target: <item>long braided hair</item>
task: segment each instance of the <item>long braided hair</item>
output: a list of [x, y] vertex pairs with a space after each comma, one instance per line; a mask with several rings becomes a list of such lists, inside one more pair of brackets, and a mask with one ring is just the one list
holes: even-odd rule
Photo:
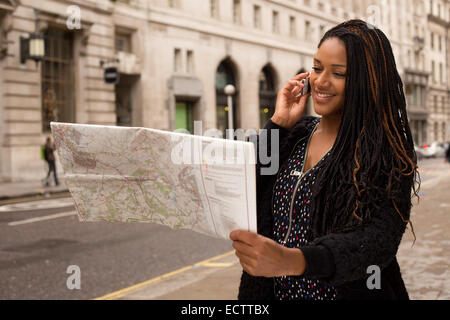
[[[398, 73], [392, 49], [388, 39], [381, 30], [372, 26], [361, 20], [351, 20], [340, 24], [326, 32], [320, 42], [319, 47], [326, 40], [333, 37], [341, 39], [345, 45], [347, 54], [347, 66], [345, 96], [340, 127], [330, 155], [323, 163], [312, 194], [313, 234], [319, 236], [331, 232], [344, 232], [369, 221], [373, 210], [389, 207], [394, 209], [405, 223], [409, 223], [411, 200], [414, 195], [418, 196], [414, 182], [420, 183], [415, 150], [407, 116], [406, 105], [402, 81]], [[391, 210], [384, 210], [383, 214], [393, 214]], [[410, 195], [413, 187], [414, 194]]]

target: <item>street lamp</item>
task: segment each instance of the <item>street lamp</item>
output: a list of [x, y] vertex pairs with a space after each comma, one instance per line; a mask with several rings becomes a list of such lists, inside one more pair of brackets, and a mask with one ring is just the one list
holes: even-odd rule
[[230, 138], [230, 140], [233, 136], [233, 104], [232, 97], [235, 93], [235, 87], [231, 84], [225, 86], [224, 91], [227, 96], [228, 108], [228, 127], [230, 131], [229, 132], [230, 134], [228, 138]]
[[27, 38], [20, 36], [20, 58], [21, 64], [25, 64], [26, 60], [31, 59], [35, 61], [37, 66], [37, 63], [43, 59], [45, 55], [45, 50], [44, 37], [39, 33], [33, 33]]

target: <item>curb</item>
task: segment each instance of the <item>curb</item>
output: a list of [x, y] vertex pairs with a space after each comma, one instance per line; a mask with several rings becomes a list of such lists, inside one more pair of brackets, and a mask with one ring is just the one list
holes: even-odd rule
[[68, 189], [64, 189], [62, 190], [57, 190], [53, 191], [49, 190], [38, 190], [31, 192], [15, 195], [0, 196], [0, 201], [6, 201], [19, 199], [28, 198], [32, 198], [49, 196], [56, 195], [62, 195], [69, 194], [69, 190]]
[[[242, 270], [237, 258], [233, 250], [223, 254], [210, 258], [137, 284], [94, 299], [96, 300], [183, 300], [188, 298], [194, 300], [199, 300], [236, 299]], [[219, 283], [222, 290], [213, 294]]]

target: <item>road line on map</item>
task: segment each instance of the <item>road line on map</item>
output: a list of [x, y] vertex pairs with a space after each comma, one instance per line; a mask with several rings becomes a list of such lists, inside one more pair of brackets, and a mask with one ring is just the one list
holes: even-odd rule
[[230, 255], [235, 253], [235, 250], [233, 250], [214, 257], [212, 257], [194, 264], [174, 271], [148, 280], [126, 288], [122, 289], [100, 297], [93, 299], [94, 300], [111, 300], [118, 299], [122, 297], [126, 294], [151, 284], [178, 274], [199, 266], [207, 266], [213, 261]]
[[43, 221], [65, 217], [74, 215], [78, 214], [74, 211], [70, 211], [72, 212], [68, 212], [55, 214], [39, 217], [16, 221], [8, 223], [8, 226], [15, 226], [32, 223]]

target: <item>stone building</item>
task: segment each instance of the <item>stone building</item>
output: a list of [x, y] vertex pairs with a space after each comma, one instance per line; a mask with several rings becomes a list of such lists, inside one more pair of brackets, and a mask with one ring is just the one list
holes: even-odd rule
[[450, 100], [449, 69], [450, 65], [448, 64], [450, 19], [450, 1], [446, 0], [432, 0], [427, 3], [426, 13], [427, 11], [427, 38], [426, 45], [427, 59], [429, 64], [430, 78], [428, 89], [428, 120], [427, 124], [429, 127], [427, 141], [437, 141], [442, 142], [450, 139], [449, 133], [450, 131]]
[[[194, 120], [201, 120], [203, 130], [214, 128], [224, 131], [227, 127], [228, 102], [223, 87], [232, 83], [236, 90], [233, 100], [234, 128], [259, 129], [272, 114], [277, 92], [286, 81], [301, 71], [309, 71], [319, 39], [327, 29], [345, 20], [356, 17], [371, 21], [385, 31], [392, 43], [400, 73], [404, 78], [413, 130], [418, 144], [427, 141], [431, 118], [442, 124], [448, 122], [448, 99], [439, 102], [442, 107], [431, 117], [429, 104], [434, 101], [428, 94], [430, 68], [428, 64], [426, 41], [430, 19], [425, 10], [426, 4], [420, 0], [383, 1], [379, 0], [171, 0], [0, 0], [0, 155], [0, 181], [41, 179], [45, 172], [39, 149], [49, 134], [49, 121], [56, 121], [109, 125], [140, 126], [169, 130], [184, 128], [192, 132]], [[45, 56], [41, 62], [21, 61], [21, 37], [26, 39], [36, 32], [43, 34], [45, 41]], [[105, 84], [104, 73], [107, 67], [117, 67], [121, 80], [116, 84]], [[437, 69], [440, 62], [447, 71], [448, 64], [438, 52]], [[439, 96], [445, 95], [444, 86], [433, 88]], [[443, 35], [442, 26], [437, 23], [435, 34]], [[448, 43], [448, 25], [446, 37], [440, 40]], [[307, 113], [314, 113], [310, 105]]]

